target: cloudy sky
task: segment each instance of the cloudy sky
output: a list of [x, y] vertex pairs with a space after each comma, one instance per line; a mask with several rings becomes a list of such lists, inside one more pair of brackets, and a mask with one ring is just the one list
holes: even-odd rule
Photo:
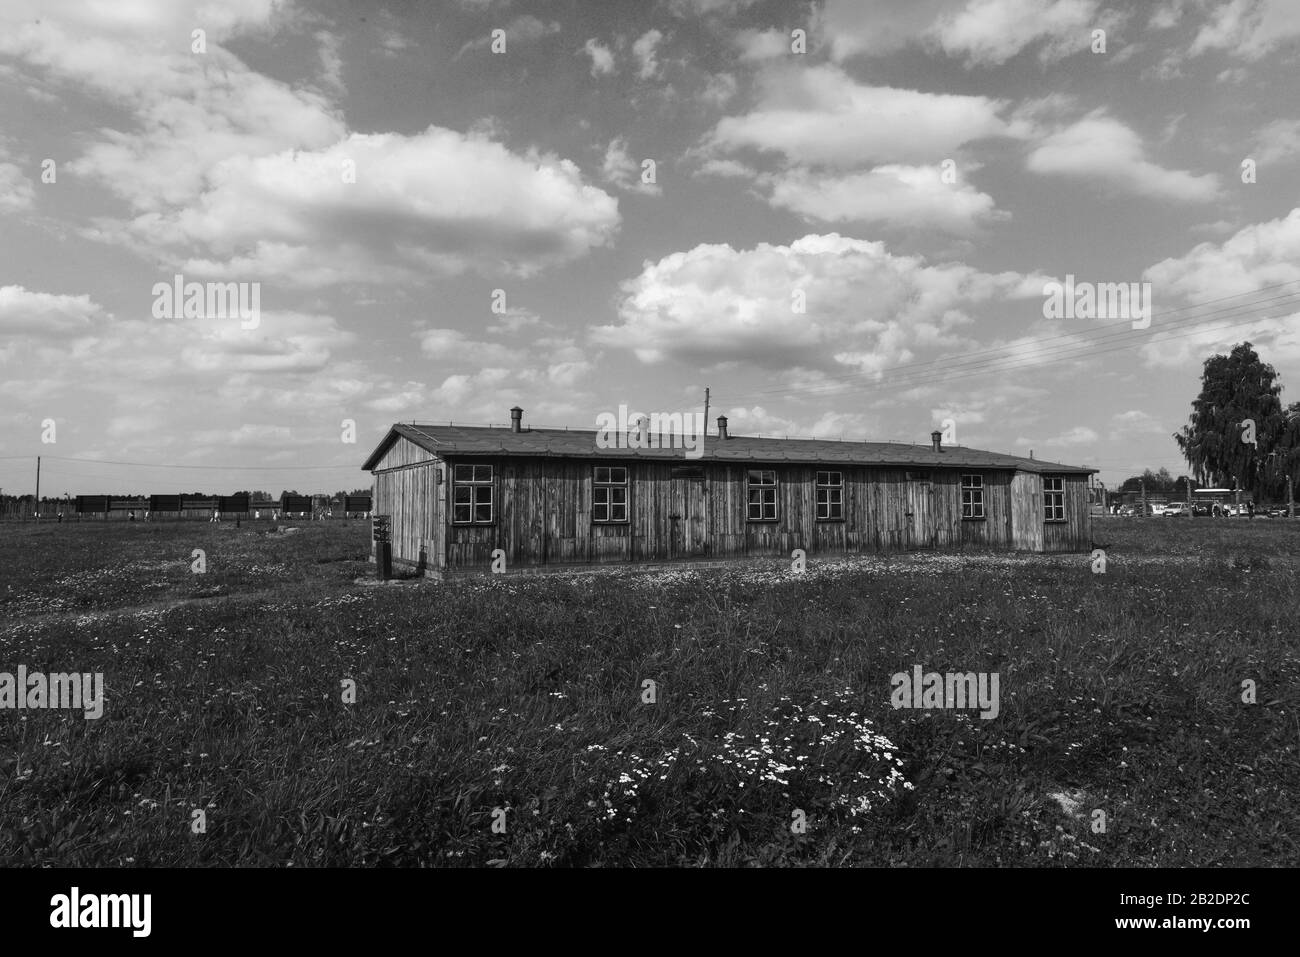
[[[358, 465], [394, 420], [506, 423], [510, 405], [524, 406], [527, 424], [594, 428], [597, 414], [624, 403], [646, 412], [702, 410], [704, 387], [735, 433], [920, 441], [950, 418], [960, 444], [1098, 467], [1109, 484], [1145, 467], [1182, 469], [1170, 434], [1185, 421], [1204, 357], [1248, 338], [1283, 375], [1284, 401], [1300, 401], [1300, 4], [1292, 0], [1183, 0], [1109, 5], [1098, 0], [536, 0], [3, 0], [0, 32], [0, 487], [30, 493], [36, 454], [46, 494], [244, 488], [327, 490], [365, 484]], [[1145, 330], [1122, 318], [1044, 319], [1044, 285], [1070, 275], [1080, 282], [1151, 283], [1153, 315]], [[158, 314], [154, 285], [183, 281], [259, 284], [257, 326], [234, 317]]]

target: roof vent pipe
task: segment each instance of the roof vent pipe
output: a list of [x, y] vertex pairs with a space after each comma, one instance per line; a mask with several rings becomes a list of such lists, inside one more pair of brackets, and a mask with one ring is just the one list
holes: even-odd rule
[[511, 416], [511, 431], [514, 433], [519, 433], [522, 431], [521, 422], [523, 411], [522, 407], [516, 406], [511, 408], [510, 412]]
[[729, 438], [727, 428], [728, 424], [728, 420], [726, 416], [719, 416], [717, 419], [718, 432], [719, 438], [725, 440]]
[[942, 451], [941, 445], [942, 433], [941, 431], [933, 431], [931, 434], [932, 446], [932, 450], [937, 453]]

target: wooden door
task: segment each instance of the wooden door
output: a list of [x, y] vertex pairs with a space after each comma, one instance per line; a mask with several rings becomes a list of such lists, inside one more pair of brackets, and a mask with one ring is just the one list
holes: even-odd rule
[[705, 502], [705, 484], [702, 479], [674, 477], [671, 481], [669, 521], [670, 525], [670, 559], [705, 557], [708, 553]]
[[906, 548], [912, 549], [934, 548], [935, 535], [934, 522], [934, 511], [932, 505], [932, 484], [928, 478], [920, 478], [910, 477], [906, 484], [905, 506], [907, 523], [906, 530]]

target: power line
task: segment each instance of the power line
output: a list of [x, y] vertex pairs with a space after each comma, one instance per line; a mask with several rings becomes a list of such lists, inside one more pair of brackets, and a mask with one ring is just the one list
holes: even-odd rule
[[[1180, 319], [1169, 318], [1177, 314], [1232, 299], [1237, 299], [1300, 282], [1300, 278], [1261, 287], [1248, 293], [1235, 294], [1169, 310], [1160, 314], [1161, 326], [1204, 319], [1216, 312], [1201, 316], [1186, 316]], [[1099, 341], [1121, 334], [1136, 332], [1142, 333], [1149, 330], [1122, 330], [1110, 333], [1103, 327], [1090, 331], [1061, 333], [1032, 340], [1036, 345], [1062, 339], [1079, 340], [1094, 334]], [[1274, 301], [1300, 295], [1299, 289], [1270, 298], [1250, 299], [1227, 310], [1231, 311], [1241, 306]], [[899, 365], [881, 371], [893, 371], [934, 366], [945, 360], [937, 359]], [[1005, 351], [1005, 347], [990, 347], [965, 354], [965, 359], [970, 360], [982, 355], [998, 356]], [[864, 370], [828, 378], [849, 379], [874, 375], [874, 372]]]
[[[1018, 361], [1000, 365], [992, 365], [987, 368], [971, 370], [954, 375], [944, 371], [929, 377], [906, 380], [901, 384], [909, 389], [952, 380], [1011, 371], [1056, 363], [1064, 360], [1090, 358], [1124, 350], [1132, 346], [1132, 341], [1123, 341], [1111, 348], [1090, 350], [1086, 349], [1042, 357], [1036, 356], [1016, 357]], [[1214, 331], [1220, 331], [1257, 322], [1262, 319], [1281, 318], [1278, 316], [1253, 316], [1228, 323]], [[1196, 327], [1177, 333], [1168, 333], [1160, 342], [1184, 338], [1210, 330], [1205, 327]]]
[[[929, 371], [941, 374], [952, 368], [998, 362], [1006, 359], [1007, 345], [966, 353], [960, 361], [947, 363], [945, 358], [893, 366], [883, 370], [848, 373], [834, 378], [847, 379], [906, 370]], [[1132, 340], [1143, 338], [1150, 329], [1124, 329], [1108, 332], [1104, 327], [1089, 331], [1061, 333], [1028, 341], [1028, 346], [1037, 346], [1059, 340], [1071, 340], [1063, 345], [1068, 349], [1084, 348], [1093, 343], [1102, 343], [1119, 339]], [[1183, 310], [1173, 310], [1161, 314], [1160, 330], [1171, 326], [1179, 327], [1187, 323], [1195, 324], [1225, 313], [1230, 316], [1247, 306], [1258, 307], [1265, 303], [1300, 297], [1300, 289], [1276, 296], [1248, 300], [1233, 306], [1203, 314], [1186, 316], [1179, 319], [1168, 319], [1169, 315]], [[1239, 296], [1207, 301], [1190, 308], [1198, 308]], [[781, 389], [749, 394], [774, 394], [797, 390]], [[992, 359], [979, 359], [981, 355], [992, 356]], [[1293, 304], [1300, 305], [1300, 300]]]
[[[891, 380], [888, 375], [893, 369], [881, 370], [881, 386], [919, 387], [937, 382], [1049, 364], [1069, 359], [1081, 359], [1129, 348], [1142, 336], [1133, 334], [1144, 330], [1129, 330], [1090, 342], [1074, 343], [1025, 356], [1005, 355], [995, 360], [963, 360], [929, 371], [921, 370]], [[850, 394], [856, 390], [834, 387], [792, 388], [739, 394], [740, 398], [785, 394], [825, 395]], [[1167, 333], [1158, 342], [1181, 338], [1210, 330], [1208, 326], [1196, 326], [1178, 333]], [[1279, 316], [1250, 316], [1235, 322], [1228, 322], [1218, 331]], [[1199, 321], [1223, 322], [1235, 318], [1232, 314], [1214, 320], [1213, 315], [1195, 318]], [[1094, 346], [1117, 343], [1115, 348], [1101, 349]], [[1036, 344], [1032, 341], [1024, 345], [1031, 348]], [[1240, 311], [1234, 310], [1237, 316], [1243, 315]]]
[[[1116, 351], [1148, 337], [1149, 329], [1127, 329], [1116, 332], [1066, 333], [1030, 341], [1020, 346], [1036, 350], [1031, 356], [1007, 355], [1007, 346], [982, 352], [999, 354], [991, 359], [965, 358], [954, 361], [940, 359], [891, 367], [881, 370], [846, 374], [836, 378], [843, 379], [880, 376], [879, 385], [916, 387], [934, 382], [1000, 372]], [[1276, 296], [1247, 301], [1229, 308], [1162, 322], [1158, 333], [1172, 327], [1182, 331], [1166, 333], [1155, 343], [1211, 330], [1212, 325], [1243, 316], [1249, 316], [1227, 324], [1222, 329], [1279, 317], [1250, 315], [1280, 300], [1293, 299], [1287, 306], [1300, 305], [1300, 290]], [[790, 394], [817, 395], [852, 394], [856, 390], [833, 385], [825, 387], [775, 389], [733, 394], [731, 400]], [[1065, 338], [1071, 341], [1046, 350], [1037, 350], [1038, 345]], [[891, 379], [890, 374], [902, 370], [915, 370]], [[1118, 343], [1116, 348], [1100, 349], [1096, 346]], [[1201, 307], [1219, 299], [1197, 305]], [[965, 370], [954, 376], [954, 370]]]
[[[1064, 349], [1048, 350], [1046, 355], [1008, 356], [1001, 360], [970, 360], [951, 364], [951, 368], [928, 370], [921, 368], [898, 379], [882, 381], [879, 385], [900, 388], [917, 388], [939, 381], [947, 381], [1003, 372], [1093, 355], [1100, 355], [1129, 348], [1149, 330], [1127, 330], [1095, 336], [1095, 341], [1067, 343]], [[1279, 316], [1258, 316], [1253, 314], [1279, 300], [1292, 298], [1300, 294], [1294, 292], [1276, 296], [1247, 301], [1226, 309], [1163, 323], [1161, 327], [1175, 326], [1179, 331], [1165, 333], [1157, 342], [1179, 339], [1209, 331], [1221, 331]], [[740, 394], [752, 396], [798, 392], [809, 394], [846, 395], [860, 390], [830, 387], [826, 389], [787, 389], [758, 393]], [[963, 366], [977, 367], [954, 374], [950, 369]], [[1078, 339], [1072, 333], [1037, 341], [1065, 338]], [[938, 364], [939, 359], [932, 363], [913, 364], [913, 367]], [[1236, 296], [1224, 298], [1197, 305], [1202, 306]], [[1108, 470], [1135, 466], [1107, 466]], [[1178, 468], [1182, 468], [1180, 459], [1172, 459]], [[1096, 348], [1109, 344], [1111, 348]]]
[[[974, 352], [955, 362], [939, 359], [890, 367], [882, 370], [848, 373], [832, 378], [843, 381], [902, 372], [907, 374], [880, 382], [880, 386], [917, 388], [940, 381], [944, 382], [1105, 354], [1127, 348], [1150, 332], [1148, 328], [1059, 334], [1032, 340], [1026, 346], [1033, 348], [1059, 340], [1069, 340], [1055, 347], [1026, 356], [1006, 355], [1006, 347], [992, 347]], [[1250, 315], [1280, 300], [1295, 299], [1294, 305], [1300, 305], [1300, 290], [1275, 296], [1249, 300], [1225, 309], [1170, 320], [1171, 315], [1295, 284], [1299, 279], [1261, 287], [1249, 293], [1227, 296], [1171, 310], [1162, 314], [1159, 343], [1213, 330], [1219, 331], [1276, 317]], [[204, 471], [289, 472], [312, 471], [360, 471], [359, 467], [351, 465], [244, 466], [148, 463], [60, 456], [42, 454], [45, 458], [65, 462], [138, 468]], [[798, 393], [804, 395], [846, 395], [862, 390], [831, 385], [823, 387], [779, 389], [737, 394], [734, 398], [770, 396]], [[3, 461], [32, 460], [36, 455], [0, 456]], [[1165, 332], [1171, 325], [1180, 331]]]
[[45, 456], [42, 452], [43, 457], [60, 461], [99, 465], [112, 465], [148, 468], [220, 471], [302, 471], [335, 470], [361, 471], [360, 467], [340, 465], [334, 466], [317, 465], [305, 466], [226, 466], [204, 465], [179, 465], [78, 458], [59, 456]]
[[[878, 388], [891, 387], [902, 389], [923, 388], [937, 383], [1037, 367], [1072, 359], [1088, 358], [1128, 349], [1133, 343], [1123, 342], [1110, 349], [1087, 350], [1050, 356], [1010, 357], [1016, 361], [955, 373], [941, 372], [931, 375], [892, 381], [887, 379], [878, 384]], [[848, 395], [869, 391], [865, 389], [789, 389], [782, 392], [806, 395]], [[1262, 319], [1279, 317], [1252, 317], [1223, 325], [1219, 331], [1256, 322]], [[1166, 336], [1164, 341], [1183, 338], [1207, 330], [1200, 328]], [[731, 396], [732, 401], [739, 399], [760, 397], [766, 393], [742, 393], [737, 396]]]

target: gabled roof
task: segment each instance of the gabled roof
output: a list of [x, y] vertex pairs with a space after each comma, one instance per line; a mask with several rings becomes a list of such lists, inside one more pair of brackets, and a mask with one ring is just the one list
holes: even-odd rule
[[703, 456], [687, 458], [682, 448], [638, 449], [597, 447], [595, 430], [529, 429], [516, 433], [505, 427], [501, 428], [396, 423], [361, 468], [371, 471], [400, 437], [437, 456], [578, 458], [620, 460], [671, 460], [693, 465], [700, 462], [830, 465], [1011, 469], [1035, 473], [1093, 474], [1099, 470], [962, 447], [947, 447], [937, 453], [929, 446], [889, 443], [731, 436], [725, 440], [711, 434], [703, 439]]

